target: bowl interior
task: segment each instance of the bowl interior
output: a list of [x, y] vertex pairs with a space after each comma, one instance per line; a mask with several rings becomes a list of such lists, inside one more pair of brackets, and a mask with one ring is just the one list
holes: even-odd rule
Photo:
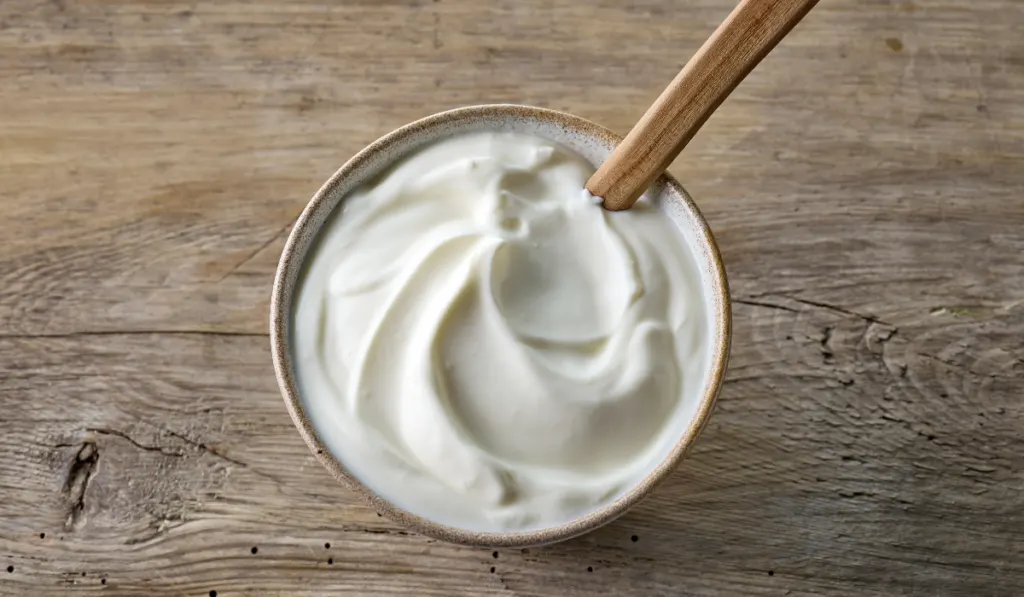
[[667, 455], [641, 482], [614, 501], [582, 517], [560, 525], [534, 530], [510, 532], [480, 532], [438, 524], [399, 508], [366, 487], [339, 462], [321, 440], [298, 392], [290, 355], [292, 299], [297, 288], [306, 255], [314, 245], [318, 231], [349, 192], [383, 172], [388, 166], [426, 145], [457, 134], [487, 130], [510, 131], [538, 136], [565, 145], [596, 166], [603, 162], [622, 138], [584, 119], [567, 114], [533, 107], [509, 105], [491, 105], [462, 108], [431, 116], [401, 128], [374, 142], [341, 167], [315, 195], [298, 219], [288, 239], [275, 277], [271, 305], [271, 342], [275, 368], [284, 399], [295, 424], [319, 461], [338, 479], [358, 493], [380, 513], [420, 533], [456, 543], [493, 546], [528, 546], [560, 541], [583, 533], [611, 521], [648, 493], [675, 466], [706, 422], [724, 376], [731, 327], [728, 291], [721, 259], [707, 224], [683, 188], [670, 176], [662, 176], [647, 193], [679, 229], [700, 273], [704, 301], [712, 323], [710, 330], [711, 357], [699, 404]]

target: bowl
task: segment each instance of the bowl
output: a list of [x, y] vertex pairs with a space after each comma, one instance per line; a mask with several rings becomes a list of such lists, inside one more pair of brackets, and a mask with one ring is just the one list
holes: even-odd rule
[[508, 131], [535, 135], [561, 144], [573, 150], [598, 167], [623, 138], [581, 117], [537, 107], [501, 104], [464, 107], [432, 115], [402, 127], [378, 139], [350, 159], [319, 189], [297, 220], [287, 240], [275, 276], [271, 298], [270, 323], [272, 357], [279, 386], [291, 418], [314, 456], [333, 476], [366, 501], [377, 512], [415, 532], [449, 542], [475, 546], [502, 547], [527, 547], [557, 542], [588, 532], [617, 518], [652, 491], [684, 457], [708, 419], [725, 376], [731, 332], [731, 310], [725, 270], [710, 229], [691, 198], [676, 180], [665, 173], [647, 191], [659, 208], [677, 226], [695, 260], [700, 275], [702, 296], [712, 322], [710, 329], [711, 356], [697, 408], [667, 455], [638, 482], [611, 502], [568, 522], [538, 529], [509, 531], [479, 531], [446, 525], [422, 517], [397, 506], [364, 485], [325, 446], [303, 404], [295, 377], [290, 349], [293, 302], [306, 255], [314, 245], [319, 230], [349, 192], [383, 172], [388, 166], [433, 142], [461, 133], [490, 130]]

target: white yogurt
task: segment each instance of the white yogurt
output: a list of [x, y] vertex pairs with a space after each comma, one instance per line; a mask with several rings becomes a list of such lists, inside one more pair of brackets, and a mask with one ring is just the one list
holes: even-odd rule
[[345, 199], [309, 253], [296, 300], [291, 343], [301, 400], [321, 440], [359, 480], [396, 505], [436, 522], [478, 531], [524, 530], [561, 524], [610, 502], [649, 473], [668, 452], [697, 409], [709, 359], [710, 326], [695, 263], [675, 226], [645, 199], [626, 212], [608, 213], [582, 187], [595, 168], [566, 148], [541, 138], [511, 133], [490, 132], [461, 135], [421, 149]]

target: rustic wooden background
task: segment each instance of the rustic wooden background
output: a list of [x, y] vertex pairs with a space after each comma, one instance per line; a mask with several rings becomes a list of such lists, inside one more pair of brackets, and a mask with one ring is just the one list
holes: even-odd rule
[[571, 111], [624, 133], [733, 5], [732, 0], [499, 0], [132, 2], [91, 0], [1, 0], [0, 19], [0, 595], [325, 595], [343, 592], [396, 595], [920, 595], [1009, 596], [1024, 593], [1024, 4], [1016, 0], [824, 0], [716, 113], [672, 168], [703, 208], [721, 244], [736, 302], [732, 365], [717, 411], [687, 463], [649, 499], [617, 522], [582, 538], [545, 549], [494, 551], [451, 546], [406, 533], [359, 503], [312, 460], [285, 412], [270, 364], [267, 324], [271, 277], [290, 224], [322, 181], [359, 148], [401, 124], [440, 110], [475, 103], [518, 102]]

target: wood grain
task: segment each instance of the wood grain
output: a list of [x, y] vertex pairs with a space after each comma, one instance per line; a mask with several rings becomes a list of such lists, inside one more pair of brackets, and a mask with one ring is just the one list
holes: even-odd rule
[[619, 521], [572, 542], [526, 552], [467, 550], [404, 534], [358, 503], [314, 462], [293, 428], [275, 386], [266, 334], [271, 277], [289, 225], [318, 186], [350, 155], [378, 136], [418, 117], [463, 104], [510, 101], [563, 109], [626, 132], [735, 3], [728, 0], [539, 1], [131, 2], [4, 0], [0, 5], [0, 514], [0, 594], [154, 596], [398, 595], [1007, 596], [1024, 594], [1024, 197], [1024, 10], [1016, 0], [832, 0], [820, 4], [706, 123], [671, 169], [697, 200], [716, 233], [736, 300], [731, 368], [718, 408], [687, 462], [652, 497]]
[[710, 116], [735, 88], [801, 19], [817, 4], [817, 0], [741, 0], [729, 15], [700, 47], [609, 157], [587, 181], [586, 187], [591, 194], [602, 199], [604, 208], [614, 211], [629, 210], [657, 177], [661, 176]]

